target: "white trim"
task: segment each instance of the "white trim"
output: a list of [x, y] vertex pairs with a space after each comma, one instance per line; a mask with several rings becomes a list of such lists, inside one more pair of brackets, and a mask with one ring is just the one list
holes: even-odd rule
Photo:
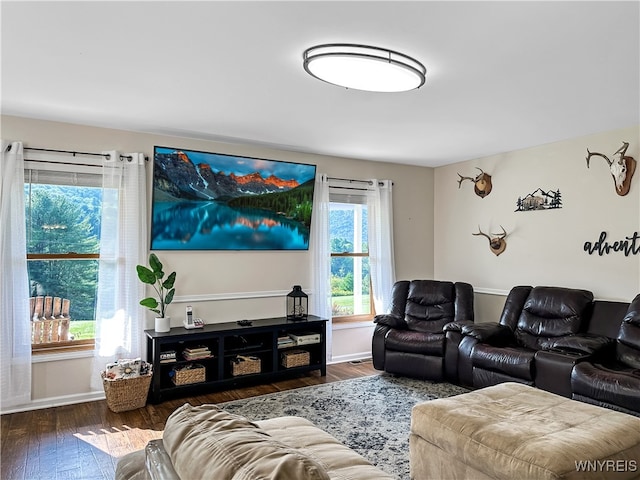
[[594, 297], [594, 300], [597, 301], [601, 301], [616, 302], [625, 303], [629, 304], [630, 303], [632, 299], [612, 298], [604, 298]]
[[49, 362], [66, 360], [84, 358], [92, 358], [94, 355], [94, 348], [89, 350], [85, 350], [68, 352], [51, 353], [36, 355], [32, 355], [32, 364]]
[[354, 322], [332, 323], [332, 330], [336, 331], [337, 330], [342, 330], [362, 328], [370, 328], [375, 326], [372, 319], [371, 321]]
[[[283, 297], [290, 293], [290, 290], [277, 290], [275, 291], [263, 291], [241, 292], [214, 294], [215, 293], [178, 296], [174, 297], [173, 303], [190, 303], [210, 301], [218, 301], [262, 298]], [[312, 295], [307, 289], [303, 288], [303, 291], [308, 295]]]
[[93, 392], [67, 395], [62, 396], [45, 398], [36, 400], [32, 400], [30, 404], [25, 404], [13, 407], [5, 411], [0, 412], [2, 415], [7, 414], [56, 407], [94, 401], [104, 400], [106, 398], [104, 391], [97, 391]]
[[353, 361], [364, 360], [370, 360], [372, 357], [371, 351], [365, 351], [367, 352], [354, 353], [346, 355], [336, 356], [332, 357], [332, 360], [327, 364], [331, 365]]
[[[280, 297], [285, 297], [291, 290], [277, 290], [275, 291], [264, 291], [242, 292], [215, 294], [187, 295], [174, 297], [173, 303], [191, 303], [213, 301], [221, 301]], [[94, 350], [83, 350], [83, 351], [51, 353], [32, 356], [32, 364], [83, 358], [89, 358], [94, 356]], [[310, 297], [313, 293], [309, 289], [302, 288]], [[355, 324], [356, 326], [361, 324]]]
[[[511, 290], [504, 290], [484, 288], [480, 287], [481, 288], [474, 288], [474, 293], [490, 295], [502, 296], [507, 297]], [[604, 301], [617, 302], [628, 303], [631, 301], [627, 299], [617, 298], [604, 298], [594, 297], [594, 300], [599, 301]], [[575, 288], [573, 287], [566, 287], [569, 288]]]
[[486, 294], [491, 295], [506, 296], [510, 293], [509, 292], [508, 290], [495, 289], [484, 288], [480, 287], [481, 288], [475, 288], [474, 286], [474, 293]]

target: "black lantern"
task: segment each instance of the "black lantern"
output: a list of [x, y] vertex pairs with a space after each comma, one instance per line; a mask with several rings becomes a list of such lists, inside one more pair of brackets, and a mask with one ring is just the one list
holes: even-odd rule
[[297, 321], [302, 320], [306, 320], [308, 316], [308, 295], [304, 293], [299, 285], [294, 285], [292, 291], [287, 296], [287, 304], [286, 309], [287, 315], [287, 319]]

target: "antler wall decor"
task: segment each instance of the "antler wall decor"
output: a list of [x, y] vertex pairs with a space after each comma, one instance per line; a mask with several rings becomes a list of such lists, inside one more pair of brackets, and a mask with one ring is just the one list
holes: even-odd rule
[[493, 237], [486, 234], [481, 231], [480, 227], [478, 228], [479, 232], [478, 233], [474, 233], [471, 235], [479, 236], [481, 235], [486, 237], [489, 241], [489, 246], [491, 251], [497, 256], [498, 256], [505, 251], [507, 245], [505, 239], [508, 235], [504, 228], [501, 225], [500, 227], [504, 233], [498, 234], [492, 233]]
[[[623, 142], [623, 145], [614, 154], [614, 159], [612, 160], [602, 153], [592, 152], [587, 148], [587, 155], [586, 160], [588, 169], [591, 156], [599, 156], [604, 158], [607, 162], [609, 166], [610, 172], [613, 178], [617, 195], [624, 196], [629, 192], [631, 180], [636, 168], [636, 160], [632, 157], [625, 155], [626, 151], [629, 146], [629, 142]], [[615, 158], [616, 154], [619, 157]]]
[[474, 190], [476, 194], [482, 198], [486, 196], [490, 193], [492, 189], [492, 185], [491, 176], [478, 167], [475, 167], [482, 172], [475, 177], [464, 177], [458, 173], [460, 178], [458, 181], [460, 189], [463, 180], [471, 180], [474, 184]]

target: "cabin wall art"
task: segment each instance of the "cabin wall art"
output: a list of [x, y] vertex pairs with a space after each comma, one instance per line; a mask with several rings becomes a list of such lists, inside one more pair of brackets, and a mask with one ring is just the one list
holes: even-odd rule
[[534, 191], [524, 196], [519, 197], [516, 203], [516, 212], [520, 212], [538, 210], [545, 210], [562, 208], [562, 197], [559, 189], [546, 191], [541, 188], [539, 188]]

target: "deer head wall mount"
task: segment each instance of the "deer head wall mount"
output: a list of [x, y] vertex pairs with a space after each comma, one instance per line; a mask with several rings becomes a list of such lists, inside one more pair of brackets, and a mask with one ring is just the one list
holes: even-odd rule
[[499, 227], [503, 230], [501, 234], [492, 234], [493, 236], [486, 234], [481, 231], [480, 227], [478, 228], [479, 232], [478, 233], [474, 233], [471, 235], [478, 236], [482, 235], [486, 237], [489, 241], [489, 246], [491, 251], [497, 256], [504, 252], [507, 246], [505, 238], [507, 237], [507, 233], [504, 228], [501, 226]]
[[460, 178], [458, 181], [460, 189], [463, 180], [471, 180], [474, 184], [474, 191], [479, 197], [483, 198], [489, 194], [492, 189], [492, 185], [491, 176], [478, 167], [475, 167], [481, 172], [475, 178], [471, 177], [465, 177], [457, 173]]
[[588, 169], [591, 156], [599, 156], [605, 159], [609, 166], [610, 172], [613, 178], [617, 195], [624, 196], [629, 192], [631, 180], [636, 168], [636, 160], [632, 157], [625, 155], [626, 151], [629, 146], [629, 142], [623, 142], [623, 145], [615, 152], [612, 160], [602, 153], [592, 152], [587, 148], [587, 155], [586, 160]]

